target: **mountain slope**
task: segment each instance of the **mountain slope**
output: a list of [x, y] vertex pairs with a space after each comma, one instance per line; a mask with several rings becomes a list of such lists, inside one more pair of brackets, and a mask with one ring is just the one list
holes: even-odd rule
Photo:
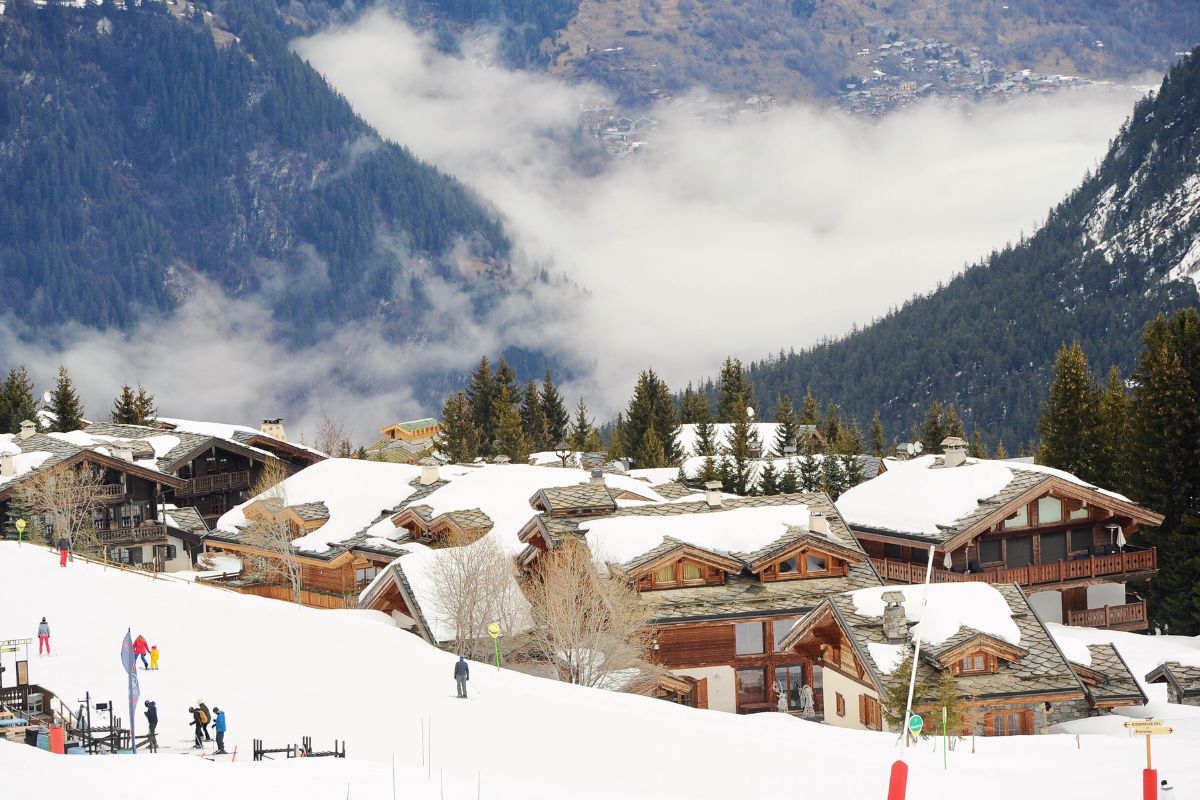
[[[71, 320], [94, 326], [125, 326], [145, 311], [170, 311], [204, 275], [235, 295], [259, 293], [278, 317], [303, 333], [314, 322], [359, 318], [378, 309], [401, 287], [414, 299], [401, 316], [420, 306], [420, 274], [410, 263], [418, 257], [457, 277], [440, 259], [460, 242], [482, 276], [503, 259], [508, 246], [495, 215], [464, 186], [374, 133], [311, 67], [289, 51], [280, 18], [271, 4], [255, 0], [232, 0], [213, 13], [188, 4], [147, 3], [128, 11], [109, 3], [81, 9], [10, 2], [0, 21], [0, 295], [14, 299], [22, 317], [43, 324]], [[458, 277], [465, 290], [487, 295], [485, 281]]]
[[957, 402], [969, 426], [977, 425], [992, 442], [1003, 439], [1011, 450], [1033, 434], [1055, 352], [1062, 343], [1079, 340], [1100, 374], [1112, 363], [1128, 371], [1139, 348], [1141, 327], [1157, 313], [1197, 303], [1196, 279], [1200, 262], [1200, 47], [1170, 71], [1157, 94], [1139, 103], [1096, 172], [1052, 212], [1036, 235], [992, 255], [931, 294], [911, 300], [899, 310], [848, 337], [752, 364], [749, 369], [758, 397], [768, 399], [783, 391], [798, 399], [809, 385], [820, 398], [832, 398], [863, 424], [879, 408], [890, 433], [902, 438], [923, 412], [923, 404], [932, 399]]

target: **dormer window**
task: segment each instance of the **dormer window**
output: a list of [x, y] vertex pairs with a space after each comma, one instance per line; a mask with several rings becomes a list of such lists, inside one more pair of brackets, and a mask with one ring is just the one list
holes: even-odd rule
[[1029, 513], [1028, 506], [1021, 506], [1015, 513], [1004, 521], [1002, 526], [1004, 530], [1016, 529], [1029, 527]]
[[689, 560], [682, 560], [662, 566], [653, 573], [652, 583], [654, 589], [660, 589], [687, 586], [701, 586], [706, 584], [705, 569], [703, 565]]
[[977, 652], [956, 660], [952, 668], [955, 675], [993, 674], [997, 671], [998, 663], [995, 656], [987, 653]]
[[824, 553], [803, 550], [773, 564], [773, 570], [770, 565], [759, 574], [766, 580], [783, 580], [822, 577], [843, 573], [843, 561], [831, 557]]

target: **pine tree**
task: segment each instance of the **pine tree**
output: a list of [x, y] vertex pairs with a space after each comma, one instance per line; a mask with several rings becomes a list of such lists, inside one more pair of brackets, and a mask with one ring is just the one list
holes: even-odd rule
[[637, 468], [659, 468], [667, 466], [664, 445], [652, 424], [639, 441], [637, 447], [632, 456], [634, 464]]
[[514, 464], [527, 464], [530, 451], [530, 444], [523, 427], [520, 412], [507, 384], [500, 384], [495, 404], [495, 429], [496, 441], [494, 447], [495, 455], [507, 455]]
[[887, 442], [885, 430], [879, 411], [877, 409], [873, 415], [870, 426], [870, 451], [872, 455], [879, 457], [884, 456], [887, 451]]
[[[913, 668], [913, 653], [909, 647], [905, 658], [890, 674], [884, 684], [884, 691], [881, 700], [881, 711], [889, 729], [903, 732], [908, 708], [909, 685]], [[913, 693], [913, 707], [925, 704], [930, 693], [926, 683], [918, 676]]]
[[1048, 398], [1043, 405], [1038, 431], [1041, 441], [1037, 456], [1040, 463], [1070, 472], [1087, 481], [1094, 482], [1099, 448], [1099, 394], [1085, 354], [1081, 346], [1076, 343], [1060, 349], [1055, 360], [1055, 376], [1050, 386]]
[[800, 429], [790, 398], [785, 395], [780, 395], [777, 400], [774, 412], [774, 420], [777, 424], [776, 435], [771, 449], [778, 455], [783, 456], [787, 454], [787, 447], [798, 448]]
[[1129, 469], [1128, 458], [1131, 449], [1130, 428], [1131, 404], [1119, 368], [1115, 365], [1110, 368], [1104, 390], [1099, 399], [1098, 412], [1099, 417], [1097, 454], [1094, 475], [1096, 485], [1122, 492], [1128, 489], [1127, 469]]
[[568, 441], [574, 451], [589, 452], [588, 443], [589, 437], [595, 432], [591, 419], [588, 415], [587, 405], [581, 396], [577, 405], [576, 414], [569, 435]]
[[803, 444], [801, 457], [799, 461], [798, 477], [799, 489], [804, 492], [811, 492], [820, 491], [822, 482], [821, 477], [821, 459], [815, 454], [810, 440], [806, 440]]
[[966, 705], [952, 670], [944, 669], [939, 674], [934, 687], [931, 711], [938, 729], [942, 730], [942, 712], [945, 708], [945, 729], [947, 733], [949, 749], [954, 750], [954, 744], [961, 734], [966, 722]]
[[8, 417], [7, 426], [0, 432], [15, 433], [19, 432], [20, 422], [28, 420], [40, 425], [40, 420], [37, 411], [37, 405], [33, 397], [33, 385], [24, 366], [9, 370], [3, 388], [4, 407], [7, 411]]
[[679, 464], [678, 432], [674, 404], [667, 386], [651, 368], [641, 373], [626, 411], [622, 442], [624, 451], [635, 459], [638, 455], [648, 453], [644, 440], [652, 428], [662, 448], [665, 461], [664, 466]]
[[59, 432], [68, 432], [81, 429], [84, 425], [83, 418], [84, 411], [77, 392], [69, 375], [64, 365], [59, 365], [55, 387], [51, 392], [50, 411], [55, 415], [52, 430]]
[[435, 445], [442, 456], [453, 463], [470, 463], [479, 455], [479, 434], [474, 422], [470, 403], [465, 392], [460, 391], [447, 397], [442, 410], [442, 426]]
[[542, 406], [546, 421], [548, 446], [555, 448], [567, 438], [570, 422], [570, 417], [566, 409], [561, 395], [554, 383], [551, 371], [547, 369], [543, 379], [541, 393]]
[[540, 452], [552, 449], [557, 440], [550, 441], [548, 421], [537, 384], [531, 379], [525, 385], [520, 411], [524, 431], [529, 445], [536, 451]]
[[824, 418], [822, 422], [821, 431], [828, 446], [832, 447], [836, 441], [840, 438], [843, 421], [840, 413], [835, 403], [831, 400], [827, 404]]
[[702, 421], [711, 421], [711, 414], [707, 398], [703, 392], [696, 392], [690, 383], [685, 389], [680, 404], [680, 424], [696, 424]]
[[[752, 384], [748, 381], [741, 361], [735, 358], [727, 357], [722, 366], [719, 377], [719, 393], [717, 409], [717, 423], [733, 423], [743, 414], [746, 407], [756, 406]], [[734, 406], [739, 402], [743, 404], [740, 409]]]
[[821, 461], [821, 489], [835, 501], [849, 487], [848, 480], [844, 467], [845, 463], [841, 456], [834, 454], [827, 454]]
[[600, 452], [604, 450], [603, 445], [598, 430], [593, 427], [588, 433], [585, 439], [583, 451], [587, 452]]
[[624, 414], [619, 412], [613, 424], [613, 427], [610, 433], [607, 451], [607, 455], [609, 459], [614, 460], [622, 459], [627, 457], [627, 451], [625, 447], [627, 425], [624, 419]]
[[988, 452], [986, 444], [983, 440], [980, 430], [976, 427], [972, 432], [969, 448], [969, 456], [978, 459], [988, 459]]
[[800, 489], [800, 481], [795, 458], [789, 458], [787, 466], [780, 476], [779, 487], [781, 493], [788, 494], [797, 493]]
[[945, 407], [944, 424], [946, 437], [966, 438], [965, 430], [965, 426], [961, 418], [955, 405], [950, 404]]
[[778, 495], [781, 491], [781, 476], [772, 459], [768, 458], [763, 463], [760, 472], [757, 484], [757, 493], [765, 496]]
[[[757, 434], [757, 428], [751, 423], [746, 404], [741, 404], [741, 415], [735, 419], [730, 429], [727, 456], [721, 461], [725, 468], [724, 485], [727, 491], [744, 496], [750, 494], [753, 487], [754, 471], [754, 463], [750, 454], [761, 446]], [[739, 408], [733, 404], [730, 408]]]
[[137, 412], [135, 407], [136, 399], [133, 391], [129, 385], [125, 384], [122, 388], [121, 392], [114, 402], [112, 414], [112, 421], [117, 424], [136, 424]]
[[799, 421], [801, 425], [810, 426], [821, 426], [821, 421], [818, 402], [809, 388], [803, 400], [802, 408]]
[[141, 425], [149, 425], [157, 419], [158, 411], [154, 396], [148, 392], [139, 383], [138, 388], [133, 404], [133, 414], [134, 424]]
[[471, 412], [472, 418], [479, 440], [479, 454], [485, 458], [494, 455], [493, 445], [496, 437], [495, 426], [495, 410], [496, 386], [489, 360], [484, 355], [469, 380], [466, 393]]
[[941, 404], [935, 400], [931, 404], [925, 416], [921, 430], [921, 441], [924, 453], [941, 453], [941, 443], [946, 437], [945, 417]]
[[997, 443], [994, 455], [994, 460], [1005, 460], [1009, 458], [1009, 456], [1002, 440]]

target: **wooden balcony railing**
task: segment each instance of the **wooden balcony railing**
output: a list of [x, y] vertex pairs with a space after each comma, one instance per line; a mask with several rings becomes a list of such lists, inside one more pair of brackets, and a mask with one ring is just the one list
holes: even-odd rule
[[97, 536], [102, 544], [110, 546], [151, 542], [165, 542], [167, 538], [166, 527], [162, 523], [149, 522], [135, 527], [109, 529], [96, 531]]
[[177, 494], [186, 496], [201, 495], [216, 491], [248, 488], [250, 484], [250, 471], [237, 471], [199, 477], [185, 480], [183, 488], [176, 490]]
[[[976, 573], [960, 573], [934, 568], [931, 581], [935, 583], [960, 582], [1016, 583], [1024, 586], [1036, 586], [1158, 570], [1156, 548], [1130, 550], [1108, 555], [1092, 556], [1075, 560], [1065, 560], [1047, 564], [1036, 564], [1022, 567], [994, 569]], [[872, 558], [871, 562], [885, 582], [924, 583], [925, 565], [915, 563]]]
[[120, 498], [124, 497], [125, 491], [123, 484], [104, 484], [96, 488], [95, 494], [98, 499], [103, 499]]
[[1147, 610], [1147, 602], [1136, 595], [1127, 595], [1127, 604], [1075, 611], [1067, 611], [1066, 625], [1103, 628], [1114, 627], [1137, 630], [1148, 627]]

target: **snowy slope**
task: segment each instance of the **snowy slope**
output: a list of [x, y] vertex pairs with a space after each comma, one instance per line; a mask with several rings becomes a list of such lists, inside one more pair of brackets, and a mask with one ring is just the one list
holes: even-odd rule
[[[575, 687], [474, 664], [472, 700], [454, 700], [450, 656], [434, 649], [372, 612], [314, 610], [170, 580], [158, 580], [77, 562], [64, 570], [44, 548], [0, 542], [0, 637], [33, 635], [40, 615], [48, 616], [57, 655], [31, 661], [31, 677], [72, 700], [89, 688], [96, 697], [121, 701], [125, 692], [118, 647], [128, 625], [163, 650], [161, 671], [142, 674], [143, 697], [158, 700], [161, 741], [177, 748], [189, 738], [186, 708], [199, 698], [228, 710], [230, 744], [243, 754], [236, 765], [203, 761], [186, 752], [132, 757], [55, 758], [22, 746], [0, 743], [0, 767], [6, 796], [86, 797], [90, 800], [126, 800], [135, 789], [166, 798], [241, 800], [271, 796], [293, 799], [392, 798], [391, 761], [394, 753], [399, 797], [460, 799], [677, 798], [708, 800], [803, 793], [838, 800], [883, 797], [895, 737], [815, 725], [772, 713], [747, 717], [687, 709], [649, 699]], [[1143, 751], [1139, 742], [1111, 737], [1085, 737], [1081, 751], [1071, 736], [978, 741], [976, 755], [961, 747], [945, 773], [929, 742], [911, 752], [910, 797], [957, 797], [967, 784], [977, 800], [1080, 797], [1109, 800], [1136, 796]], [[351, 757], [345, 761], [243, 763], [252, 737], [279, 744], [311, 734], [319, 748], [345, 737]], [[1156, 760], [1178, 786], [1200, 786], [1195, 738], [1176, 736], [1156, 741]], [[432, 770], [421, 767], [421, 717], [432, 719]]]

